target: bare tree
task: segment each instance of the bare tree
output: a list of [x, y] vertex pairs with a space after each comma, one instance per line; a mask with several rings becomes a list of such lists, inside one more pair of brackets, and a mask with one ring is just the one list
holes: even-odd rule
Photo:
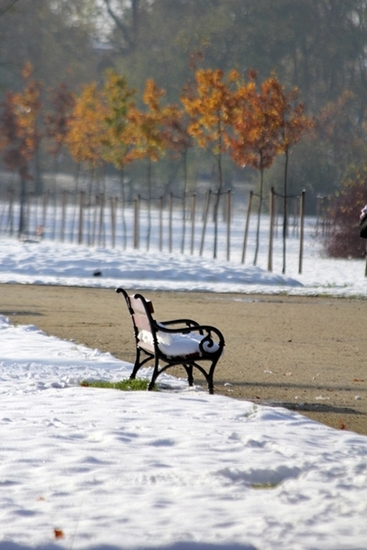
[[[130, 0], [130, 6], [124, 9], [123, 2], [120, 0], [121, 8], [118, 13], [115, 7], [112, 6], [110, 0], [103, 0], [108, 14], [115, 24], [116, 28], [119, 32], [123, 39], [122, 46], [119, 48], [122, 53], [129, 53], [136, 48], [139, 29], [140, 7], [140, 0]], [[126, 15], [130, 12], [130, 16]]]

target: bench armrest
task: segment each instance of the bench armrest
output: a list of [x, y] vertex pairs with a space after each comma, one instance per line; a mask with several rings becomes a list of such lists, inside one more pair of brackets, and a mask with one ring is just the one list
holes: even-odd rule
[[195, 325], [178, 328], [170, 328], [162, 323], [155, 323], [156, 333], [162, 333], [174, 335], [179, 335], [192, 336], [197, 342], [200, 352], [205, 355], [216, 353], [221, 354], [225, 345], [225, 341], [223, 335], [219, 329], [210, 325], [200, 325], [196, 322]]
[[189, 319], [175, 319], [177, 320], [172, 320], [156, 322], [157, 326], [161, 328], [161, 324], [164, 327], [178, 325], [184, 325], [186, 326], [182, 328], [188, 328], [192, 327], [199, 326], [199, 323], [193, 320]]

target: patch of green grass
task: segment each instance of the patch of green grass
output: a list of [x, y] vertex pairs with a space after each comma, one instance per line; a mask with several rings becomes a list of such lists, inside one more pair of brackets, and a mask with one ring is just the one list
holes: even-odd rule
[[147, 390], [149, 382], [148, 380], [138, 379], [128, 379], [116, 382], [100, 381], [93, 381], [81, 380], [80, 385], [84, 387], [88, 387], [108, 389], [117, 389], [123, 391], [142, 391]]

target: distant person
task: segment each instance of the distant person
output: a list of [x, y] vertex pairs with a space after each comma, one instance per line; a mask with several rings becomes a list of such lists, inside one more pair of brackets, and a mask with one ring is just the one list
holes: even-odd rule
[[360, 237], [367, 239], [367, 203], [362, 209], [360, 213], [359, 229], [360, 233]]

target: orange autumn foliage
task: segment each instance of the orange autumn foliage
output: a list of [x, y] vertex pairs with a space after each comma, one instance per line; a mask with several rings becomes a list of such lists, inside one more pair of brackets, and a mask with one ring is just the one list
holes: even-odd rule
[[51, 91], [50, 96], [51, 104], [53, 108], [52, 112], [45, 115], [46, 130], [46, 134], [50, 141], [49, 151], [52, 156], [56, 157], [60, 152], [65, 142], [69, 130], [68, 126], [70, 117], [74, 106], [74, 96], [68, 89], [65, 84], [61, 84], [56, 88]]
[[133, 148], [128, 156], [133, 160], [147, 158], [151, 161], [156, 162], [160, 157], [164, 155], [167, 143], [166, 126], [169, 120], [174, 114], [176, 110], [176, 106], [163, 106], [161, 100], [166, 94], [165, 90], [159, 88], [153, 79], [148, 79], [143, 96], [143, 101], [146, 106], [146, 110], [141, 110], [137, 108], [132, 108], [129, 115], [129, 119], [132, 126], [132, 138]]
[[[198, 69], [195, 74], [195, 88], [189, 86], [184, 89], [181, 98], [182, 103], [190, 118], [190, 122], [188, 128], [188, 132], [193, 136], [200, 147], [210, 148], [215, 155], [227, 151], [228, 147], [225, 135], [232, 122], [233, 106], [234, 97], [229, 86], [225, 81], [223, 72], [218, 69]], [[233, 78], [233, 74], [229, 78], [230, 82]]]
[[102, 148], [101, 137], [105, 129], [104, 118], [106, 115], [106, 108], [95, 83], [84, 86], [81, 95], [75, 98], [75, 105], [70, 119], [68, 124], [69, 130], [66, 138], [66, 142], [74, 159], [78, 162], [88, 162], [95, 166], [101, 163], [102, 157]]
[[283, 153], [299, 141], [305, 131], [313, 126], [312, 120], [306, 117], [304, 111], [305, 107], [303, 103], [296, 104], [299, 91], [295, 88], [287, 94], [275, 74], [259, 84], [257, 80], [257, 75], [254, 71], [250, 71], [250, 82], [243, 82], [237, 87], [235, 102], [233, 126], [233, 133], [229, 139], [231, 147], [231, 155], [234, 161], [241, 166], [248, 165], [259, 170], [269, 168], [277, 155]]
[[26, 179], [30, 178], [29, 169], [29, 163], [34, 156], [40, 141], [40, 133], [37, 126], [38, 118], [41, 107], [40, 92], [41, 94], [41, 86], [39, 82], [31, 80], [32, 72], [32, 66], [27, 63], [24, 69], [22, 75], [26, 82], [24, 91], [16, 93], [8, 92], [2, 105], [3, 109], [0, 123], [1, 129], [0, 149], [3, 151], [4, 162], [8, 168], [18, 170], [22, 178]]
[[103, 147], [102, 155], [106, 162], [112, 162], [117, 168], [121, 169], [131, 160], [129, 153], [132, 147], [132, 142], [134, 134], [131, 118], [131, 113], [135, 106], [135, 97], [136, 91], [129, 88], [126, 79], [114, 71], [111, 70], [107, 72], [107, 78], [103, 90], [103, 99], [105, 106], [105, 128], [101, 139]]
[[274, 78], [268, 79], [258, 86], [256, 73], [251, 72], [249, 83], [242, 82], [238, 87], [235, 96], [235, 103], [233, 121], [233, 132], [229, 138], [232, 159], [240, 166], [248, 165], [259, 170], [262, 170], [271, 166], [278, 151], [278, 140], [280, 120], [279, 116], [277, 87]]

